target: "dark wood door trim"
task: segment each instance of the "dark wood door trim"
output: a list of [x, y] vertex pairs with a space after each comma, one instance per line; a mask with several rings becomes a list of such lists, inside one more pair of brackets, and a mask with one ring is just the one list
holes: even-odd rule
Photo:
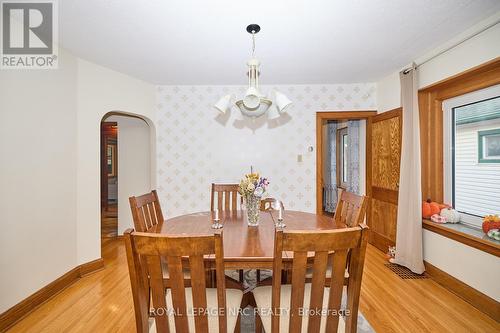
[[323, 172], [322, 174], [323, 166], [323, 161], [322, 154], [324, 143], [323, 144], [322, 127], [328, 120], [359, 120], [363, 119], [367, 120], [367, 132], [368, 130], [368, 120], [377, 114], [377, 111], [373, 110], [368, 110], [364, 111], [332, 111], [316, 112], [316, 214], [322, 214], [322, 210], [323, 194], [322, 190], [323, 186]]

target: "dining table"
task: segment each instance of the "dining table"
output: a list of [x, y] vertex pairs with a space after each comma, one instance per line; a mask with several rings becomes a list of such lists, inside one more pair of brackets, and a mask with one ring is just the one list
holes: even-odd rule
[[[200, 212], [183, 215], [167, 219], [159, 223], [147, 231], [168, 235], [184, 235], [188, 236], [203, 235], [209, 235], [222, 231], [223, 239], [224, 261], [226, 269], [272, 269], [273, 264], [274, 242], [278, 211], [274, 210], [266, 211], [260, 211], [259, 226], [248, 226], [245, 210], [231, 210], [229, 211], [221, 211], [217, 214], [223, 227], [219, 229], [212, 228], [215, 212]], [[335, 222], [333, 217], [300, 211], [286, 210], [283, 214], [284, 230], [326, 230], [346, 228], [346, 225]], [[283, 264], [291, 263], [293, 256], [291, 252], [283, 252]], [[207, 265], [214, 264], [214, 255], [204, 257]], [[314, 253], [309, 253], [312, 258]]]

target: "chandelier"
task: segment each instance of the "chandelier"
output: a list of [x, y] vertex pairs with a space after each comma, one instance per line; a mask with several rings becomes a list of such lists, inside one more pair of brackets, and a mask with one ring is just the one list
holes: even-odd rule
[[[265, 97], [259, 90], [259, 82], [260, 70], [259, 72], [260, 61], [255, 58], [255, 36], [260, 30], [260, 26], [256, 24], [251, 24], [247, 26], [246, 31], [252, 35], [252, 57], [247, 63], [248, 69], [247, 73], [248, 77], [248, 86], [245, 95], [242, 99], [235, 102], [236, 105], [243, 115], [251, 117], [258, 117], [267, 112], [273, 103], [271, 99]], [[288, 97], [274, 89], [274, 98], [277, 109], [280, 115], [286, 112], [286, 110], [292, 103]], [[231, 94], [224, 96], [213, 106], [218, 110], [224, 114], [231, 109], [233, 96]]]

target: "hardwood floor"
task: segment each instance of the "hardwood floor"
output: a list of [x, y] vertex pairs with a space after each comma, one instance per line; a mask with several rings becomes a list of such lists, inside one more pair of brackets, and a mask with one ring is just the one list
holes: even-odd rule
[[117, 236], [118, 224], [118, 209], [117, 204], [110, 204], [106, 210], [102, 211], [101, 216], [101, 237], [102, 239], [106, 238], [115, 237]]
[[[385, 266], [384, 255], [369, 244], [366, 260], [361, 292], [360, 309], [377, 333], [378, 332], [500, 332], [500, 324], [445, 289], [430, 279], [420, 280], [402, 280]], [[105, 261], [105, 269], [84, 277], [41, 306], [14, 326], [9, 332], [135, 332], [133, 306], [124, 246], [121, 240], [108, 238], [103, 241], [103, 257]]]

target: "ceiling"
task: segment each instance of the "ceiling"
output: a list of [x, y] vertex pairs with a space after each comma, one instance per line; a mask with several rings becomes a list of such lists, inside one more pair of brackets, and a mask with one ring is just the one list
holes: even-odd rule
[[407, 64], [499, 10], [500, 1], [496, 0], [315, 0], [245, 1], [227, 0], [213, 1], [191, 0], [151, 0], [147, 1], [127, 0], [65, 0], [59, 2], [60, 9], [59, 34], [62, 46], [83, 58], [155, 84], [186, 84], [213, 85], [246, 84], [246, 62], [251, 54], [251, 38], [244, 28], [251, 23], [259, 23], [262, 29], [257, 36], [256, 55], [261, 61], [261, 84], [300, 84], [370, 82], [375, 81]]

